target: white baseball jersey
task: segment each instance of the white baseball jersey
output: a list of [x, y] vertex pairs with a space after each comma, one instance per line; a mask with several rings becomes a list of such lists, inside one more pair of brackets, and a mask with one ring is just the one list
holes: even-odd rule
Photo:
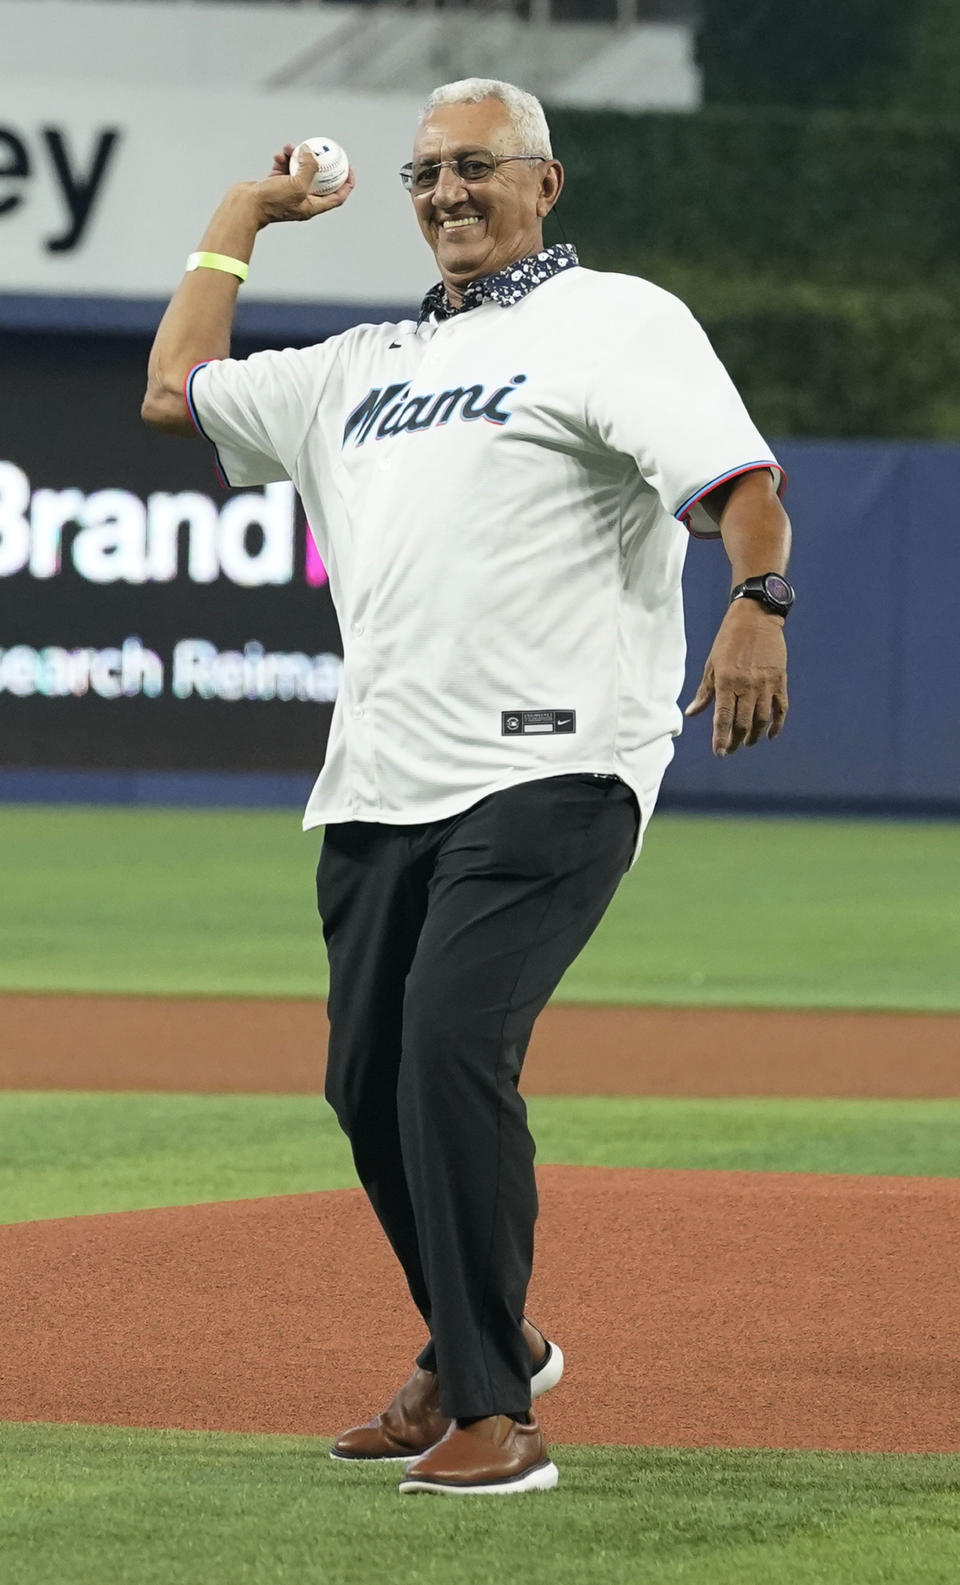
[[680, 582], [688, 533], [717, 531], [697, 502], [715, 485], [750, 468], [780, 470], [699, 325], [679, 300], [643, 279], [579, 268], [572, 248], [554, 248], [490, 279], [518, 286], [453, 317], [359, 326], [308, 349], [271, 351], [199, 365], [188, 380], [188, 400], [199, 428], [215, 444], [226, 481], [240, 487], [290, 478], [298, 489], [328, 575], [344, 643], [344, 670], [325, 763], [308, 803], [303, 825], [356, 820], [403, 824], [447, 818], [493, 792], [525, 781], [571, 772], [617, 774], [635, 790], [645, 826], [683, 719], [677, 704], [686, 660]]

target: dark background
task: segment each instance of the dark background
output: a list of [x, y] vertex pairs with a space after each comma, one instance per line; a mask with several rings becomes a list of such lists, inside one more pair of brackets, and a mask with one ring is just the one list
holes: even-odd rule
[[[169, 583], [91, 583], [79, 576], [66, 555], [59, 576], [40, 580], [25, 572], [0, 579], [0, 646], [118, 647], [126, 635], [135, 635], [165, 661], [165, 689], [162, 697], [104, 700], [89, 692], [80, 698], [15, 697], [0, 692], [0, 765], [148, 769], [318, 770], [325, 748], [332, 706], [298, 701], [177, 699], [170, 692], [170, 654], [179, 638], [207, 638], [221, 649], [238, 649], [254, 638], [270, 651], [342, 652], [329, 589], [309, 587], [302, 576], [306, 525], [298, 502], [293, 583], [246, 589], [224, 578], [196, 585], [182, 573]], [[0, 335], [0, 456], [27, 472], [33, 488], [128, 489], [143, 498], [155, 490], [200, 490], [220, 506], [232, 495], [217, 483], [212, 449], [203, 441], [157, 436], [138, 417], [149, 343], [137, 338]], [[252, 342], [236, 346], [239, 357], [256, 348]]]

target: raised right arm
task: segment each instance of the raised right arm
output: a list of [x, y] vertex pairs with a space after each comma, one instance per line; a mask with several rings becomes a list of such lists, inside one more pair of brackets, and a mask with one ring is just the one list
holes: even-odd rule
[[[240, 279], [221, 269], [202, 267], [185, 273], [160, 322], [149, 358], [147, 387], [141, 409], [143, 420], [160, 431], [189, 435], [196, 433], [186, 405], [183, 388], [188, 374], [198, 363], [229, 356], [234, 313]], [[248, 263], [258, 234], [266, 225], [281, 221], [304, 220], [342, 205], [355, 185], [352, 171], [337, 192], [319, 198], [308, 191], [317, 166], [309, 152], [303, 159], [296, 177], [288, 175], [289, 157], [294, 145], [288, 143], [275, 159], [272, 175], [261, 181], [240, 183], [229, 189], [213, 215], [198, 249]]]

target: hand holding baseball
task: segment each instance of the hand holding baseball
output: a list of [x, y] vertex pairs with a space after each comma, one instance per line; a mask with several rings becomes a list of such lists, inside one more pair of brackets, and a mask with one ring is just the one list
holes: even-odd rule
[[[342, 205], [354, 188], [354, 175], [352, 169], [348, 169], [345, 179], [333, 192], [318, 194], [311, 191], [318, 169], [317, 159], [307, 144], [286, 143], [274, 157], [272, 170], [269, 176], [256, 185], [263, 225], [283, 221], [306, 220]], [[291, 170], [291, 157], [296, 150], [299, 157], [294, 174]]]

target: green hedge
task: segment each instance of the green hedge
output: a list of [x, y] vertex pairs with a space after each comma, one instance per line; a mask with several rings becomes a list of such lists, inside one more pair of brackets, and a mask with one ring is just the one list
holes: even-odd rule
[[682, 115], [552, 111], [555, 150], [566, 166], [568, 185], [560, 206], [564, 227], [587, 265], [647, 276], [683, 296], [704, 323], [762, 428], [772, 434], [960, 438], [960, 121], [883, 120], [864, 115], [733, 109]]
[[700, 0], [696, 50], [703, 73], [704, 96], [707, 103], [784, 104], [811, 107], [884, 107], [890, 102], [891, 86], [909, 49], [917, 15], [930, 0], [762, 0]]
[[889, 119], [839, 112], [763, 111], [733, 108], [683, 115], [551, 110], [555, 150], [567, 169], [567, 187], [560, 204], [567, 229], [606, 249], [640, 244], [652, 253], [712, 264], [721, 272], [786, 270], [789, 274], [854, 282], [870, 280], [902, 283], [960, 272], [960, 118], [934, 121], [901, 116]]
[[956, 298], [918, 289], [894, 292], [873, 288], [839, 288], [810, 283], [739, 277], [724, 279], [671, 262], [638, 257], [593, 257], [589, 248], [583, 262], [647, 275], [681, 296], [701, 319], [760, 427], [771, 435], [960, 439], [960, 328]]
[[698, 0], [697, 58], [702, 70], [704, 102], [709, 105], [791, 106], [809, 109], [910, 109], [920, 114], [956, 115], [960, 64], [960, 7], [955, 0], [762, 0]]
[[955, 0], [926, 0], [911, 24], [911, 45], [892, 85], [891, 103], [901, 107], [908, 107], [924, 114], [956, 115], [958, 106], [958, 85], [960, 81], [960, 8]]

